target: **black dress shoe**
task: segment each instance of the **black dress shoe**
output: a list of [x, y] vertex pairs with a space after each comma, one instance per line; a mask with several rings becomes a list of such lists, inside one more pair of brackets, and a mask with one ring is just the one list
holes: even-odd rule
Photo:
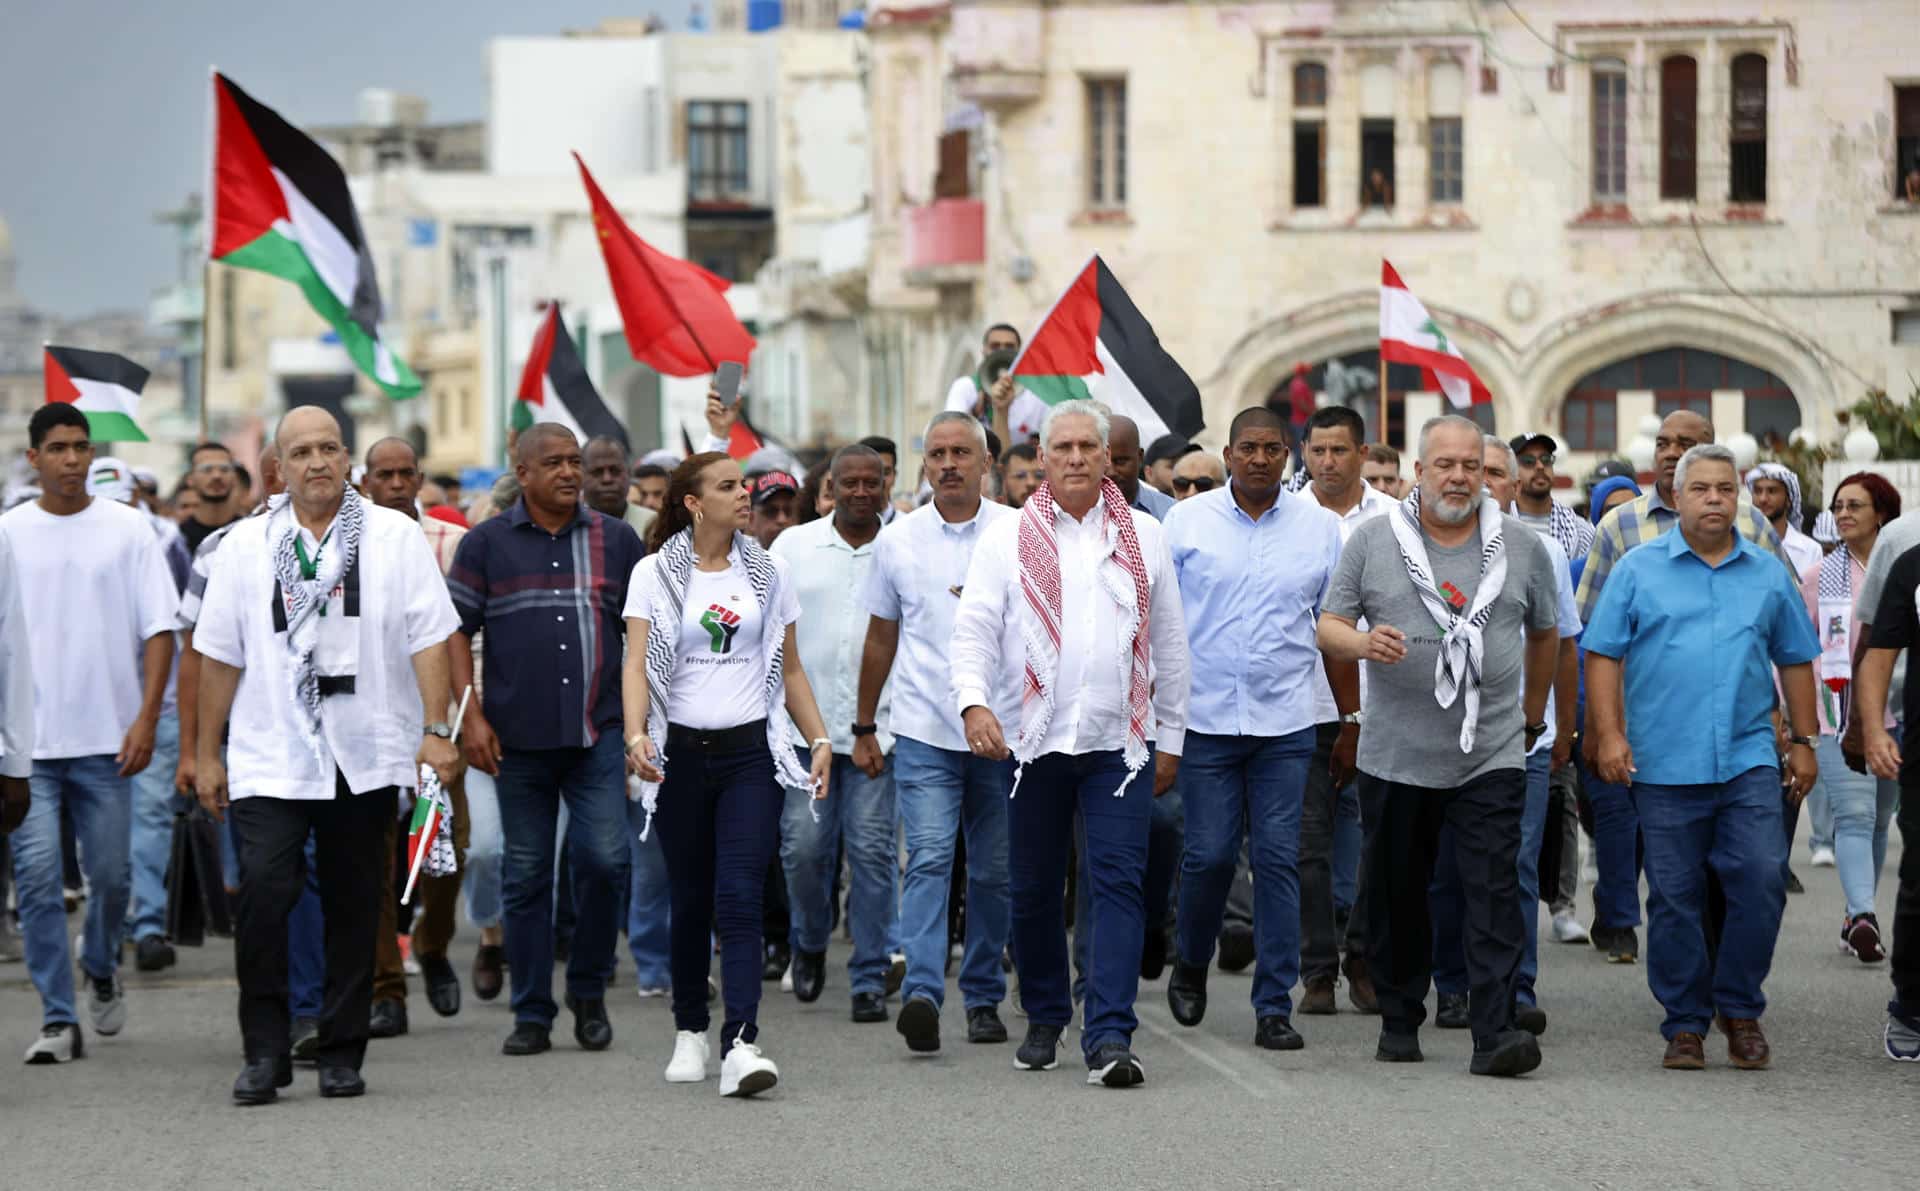
[[1514, 1018], [1514, 1025], [1534, 1037], [1542, 1036], [1547, 1031], [1548, 1017], [1544, 1010], [1535, 1005], [1519, 1003], [1515, 1005]]
[[765, 945], [762, 975], [762, 981], [778, 981], [784, 975], [791, 960], [790, 948], [786, 942], [770, 942]]
[[1204, 1017], [1207, 1006], [1206, 980], [1208, 970], [1203, 966], [1189, 966], [1176, 960], [1167, 985], [1167, 995], [1170, 1011], [1179, 1024], [1189, 1027], [1198, 1025]]
[[1255, 1043], [1258, 1048], [1282, 1051], [1300, 1050], [1304, 1048], [1304, 1039], [1291, 1025], [1287, 1018], [1277, 1015], [1260, 1016], [1256, 1024]]
[[1255, 941], [1251, 926], [1229, 925], [1221, 931], [1218, 941], [1218, 963], [1222, 971], [1235, 973], [1245, 970], [1255, 960]]
[[1424, 1057], [1419, 1045], [1417, 1033], [1410, 1031], [1400, 1032], [1383, 1028], [1379, 1036], [1375, 1055], [1376, 1061], [1395, 1063], [1409, 1063], [1422, 1062]]
[[283, 1056], [276, 1059], [260, 1059], [247, 1062], [235, 1081], [232, 1091], [233, 1100], [240, 1105], [254, 1106], [272, 1103], [277, 1099], [277, 1088], [290, 1086], [293, 1080], [291, 1057]]
[[549, 1028], [530, 1022], [517, 1022], [512, 1032], [502, 1045], [502, 1054], [512, 1056], [525, 1056], [547, 1052], [551, 1047]]
[[319, 1094], [324, 1098], [349, 1098], [364, 1095], [367, 1086], [357, 1070], [342, 1066], [322, 1066], [318, 1073]]
[[819, 998], [824, 986], [826, 956], [824, 952], [810, 952], [795, 949], [792, 956], [794, 994], [801, 1003], [812, 1003]]
[[898, 1016], [896, 1028], [913, 1053], [932, 1053], [940, 1050], [939, 1010], [929, 998], [914, 995], [905, 1001]]
[[157, 971], [174, 966], [177, 959], [175, 948], [160, 934], [152, 934], [138, 940], [136, 947], [136, 966], [140, 971], [147, 972]]
[[990, 1005], [980, 1005], [967, 1010], [968, 1034], [968, 1043], [985, 1044], [1005, 1043], [1009, 1038], [1008, 1030], [998, 1014], [996, 1008]]
[[1166, 966], [1168, 949], [1166, 931], [1150, 929], [1146, 931], [1140, 967], [1140, 978], [1144, 981], [1158, 980], [1163, 974]]
[[456, 972], [444, 955], [430, 956], [416, 956], [421, 969], [429, 1005], [439, 1016], [450, 1017], [458, 1013], [461, 1007], [461, 987]]
[[313, 1063], [317, 1059], [319, 1023], [318, 1018], [295, 1018], [292, 1025], [290, 1050], [292, 1061], [299, 1063]]
[[1468, 994], [1438, 994], [1435, 1018], [1435, 1025], [1442, 1029], [1467, 1029], [1470, 1025], [1470, 1000]]
[[491, 944], [480, 944], [472, 964], [471, 977], [474, 993], [481, 1001], [492, 1001], [500, 995], [504, 985], [504, 950], [502, 946]]
[[889, 1018], [884, 993], [857, 993], [852, 996], [851, 1018], [855, 1023], [868, 1024], [884, 1022]]
[[390, 1038], [404, 1035], [409, 1032], [407, 1009], [404, 1001], [388, 999], [375, 1001], [371, 1008], [369, 1020], [369, 1037], [374, 1038]]
[[1470, 1064], [1471, 1074], [1501, 1077], [1514, 1077], [1528, 1073], [1539, 1067], [1541, 1060], [1539, 1045], [1532, 1035], [1522, 1030], [1506, 1030], [1484, 1044], [1476, 1044]]
[[606, 1013], [604, 998], [572, 1000], [571, 1007], [575, 1015], [574, 1035], [578, 1044], [585, 1050], [598, 1051], [608, 1049], [613, 1038], [613, 1031]]

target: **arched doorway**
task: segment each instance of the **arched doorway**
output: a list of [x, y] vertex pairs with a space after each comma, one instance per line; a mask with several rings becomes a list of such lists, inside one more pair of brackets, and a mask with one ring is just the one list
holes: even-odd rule
[[[1561, 411], [1562, 435], [1570, 450], [1609, 454], [1624, 448], [1639, 417], [1649, 413], [1660, 417], [1688, 409], [1714, 421], [1717, 435], [1722, 439], [1744, 430], [1764, 443], [1775, 437], [1783, 442], [1803, 422], [1799, 400], [1786, 381], [1761, 367], [1713, 351], [1688, 347], [1670, 347], [1625, 357], [1578, 378], [1565, 395]], [[1737, 397], [1737, 424], [1729, 425], [1730, 402]]]
[[[1406, 396], [1411, 393], [1431, 391], [1417, 366], [1389, 362], [1387, 372], [1387, 434], [1383, 440], [1379, 426], [1379, 356], [1376, 348], [1353, 351], [1311, 363], [1306, 378], [1311, 391], [1329, 403], [1345, 405], [1360, 413], [1366, 424], [1368, 441], [1395, 443], [1412, 442], [1406, 422]], [[1293, 377], [1291, 372], [1278, 382], [1264, 403], [1283, 416], [1291, 416], [1290, 386]], [[1483, 403], [1472, 406], [1466, 413], [1488, 433], [1496, 432], [1495, 406]]]

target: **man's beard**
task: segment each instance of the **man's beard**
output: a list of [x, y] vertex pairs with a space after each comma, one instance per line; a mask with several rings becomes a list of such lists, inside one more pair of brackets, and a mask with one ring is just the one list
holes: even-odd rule
[[1449, 526], [1457, 526], [1465, 523], [1474, 516], [1477, 510], [1476, 503], [1470, 495], [1462, 494], [1457, 497], [1464, 503], [1456, 510], [1445, 503], [1451, 498], [1450, 494], [1437, 493], [1423, 498], [1428, 515], [1441, 524]]

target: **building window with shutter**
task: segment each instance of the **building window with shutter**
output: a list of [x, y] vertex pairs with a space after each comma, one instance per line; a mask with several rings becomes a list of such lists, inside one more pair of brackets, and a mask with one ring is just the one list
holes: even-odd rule
[[934, 182], [934, 198], [966, 198], [971, 196], [971, 139], [969, 130], [959, 129], [942, 134], [938, 143], [938, 170]]
[[1126, 83], [1124, 79], [1090, 79], [1085, 82], [1087, 100], [1089, 204], [1094, 209], [1116, 210], [1125, 208], [1127, 198], [1126, 126], [1127, 108]]
[[750, 194], [748, 160], [748, 103], [736, 101], [691, 101], [686, 105], [688, 186], [690, 199], [697, 201], [736, 200], [745, 198]]
[[1730, 176], [1729, 199], [1736, 203], [1764, 203], [1767, 191], [1767, 59], [1761, 55], [1747, 52], [1734, 58], [1731, 65]]
[[1627, 196], [1626, 154], [1627, 138], [1627, 79], [1625, 63], [1615, 59], [1602, 59], [1592, 66], [1592, 188], [1594, 201], [1606, 203], [1625, 203]]
[[1298, 208], [1319, 208], [1325, 205], [1324, 177], [1326, 145], [1324, 112], [1327, 96], [1327, 78], [1325, 65], [1317, 62], [1303, 62], [1294, 66], [1292, 84], [1294, 120], [1293, 125], [1293, 207]]
[[1450, 59], [1433, 62], [1428, 69], [1427, 84], [1429, 171], [1429, 200], [1436, 204], [1456, 204], [1462, 201], [1464, 188], [1463, 121], [1465, 78], [1461, 65]]
[[1896, 199], [1920, 205], [1920, 85], [1894, 87], [1896, 136], [1894, 182]]
[[1662, 199], [1691, 200], [1696, 199], [1697, 65], [1695, 59], [1685, 54], [1665, 58], [1661, 65], [1660, 182]]

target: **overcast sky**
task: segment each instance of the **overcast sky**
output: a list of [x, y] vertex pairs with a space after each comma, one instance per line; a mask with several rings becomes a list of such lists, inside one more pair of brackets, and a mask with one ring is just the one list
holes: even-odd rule
[[435, 121], [485, 117], [485, 44], [494, 35], [551, 34], [592, 27], [602, 19], [660, 13], [674, 29], [683, 27], [691, 0], [328, 0], [323, 4], [261, 3], [249, 0], [0, 0], [7, 13], [0, 23], [0, 213], [12, 228], [21, 291], [33, 306], [69, 315], [109, 308], [140, 308], [176, 271], [172, 233], [151, 219], [205, 185], [208, 67], [216, 66], [297, 125], [349, 122], [362, 88], [384, 87], [425, 96]]

